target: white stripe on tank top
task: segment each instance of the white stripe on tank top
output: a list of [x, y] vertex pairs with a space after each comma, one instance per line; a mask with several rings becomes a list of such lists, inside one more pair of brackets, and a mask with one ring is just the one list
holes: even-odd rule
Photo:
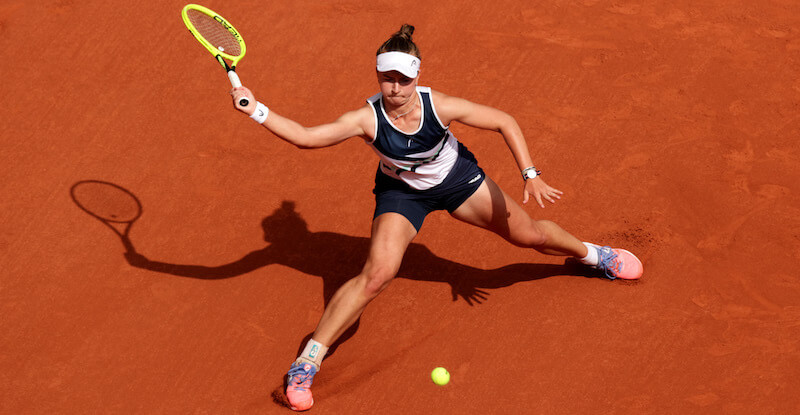
[[[412, 188], [418, 190], [424, 190], [429, 189], [443, 182], [455, 164], [458, 157], [458, 142], [455, 136], [449, 131], [448, 127], [443, 125], [436, 112], [430, 88], [426, 87], [417, 87], [417, 93], [422, 107], [422, 116], [418, 128], [413, 132], [408, 133], [401, 130], [392, 123], [383, 105], [381, 92], [375, 95], [367, 100], [373, 112], [375, 127], [373, 141], [369, 143], [371, 148], [377, 153], [381, 160], [380, 165], [381, 171], [388, 176], [404, 181]], [[381, 140], [395, 139], [393, 148], [403, 148], [397, 142], [403, 136], [411, 136], [410, 146], [413, 141], [430, 142], [440, 137], [424, 136], [419, 135], [424, 128], [426, 122], [435, 122], [443, 133], [440, 140], [426, 150], [390, 155], [383, 152], [375, 145]], [[379, 117], [399, 135], [389, 133], [390, 137], [378, 137]], [[432, 116], [432, 120], [426, 118], [426, 106], [423, 94], [429, 99]], [[379, 103], [380, 113], [375, 108], [374, 103]]]

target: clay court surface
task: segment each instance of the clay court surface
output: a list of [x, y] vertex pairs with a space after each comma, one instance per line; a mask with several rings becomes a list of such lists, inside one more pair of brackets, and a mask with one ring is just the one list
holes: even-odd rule
[[[634, 283], [595, 278], [562, 259], [512, 247], [496, 236], [455, 221], [444, 212], [431, 215], [406, 256], [400, 275], [367, 309], [358, 326], [326, 360], [314, 383], [315, 414], [800, 414], [800, 272], [800, 8], [796, 0], [744, 1], [359, 1], [207, 2], [242, 31], [249, 50], [238, 71], [245, 85], [276, 112], [308, 125], [329, 122], [375, 93], [374, 50], [404, 22], [414, 24], [424, 64], [420, 84], [507, 111], [522, 125], [534, 160], [549, 184], [566, 192], [556, 205], [526, 207], [535, 218], [553, 220], [581, 239], [628, 248], [644, 261], [645, 277]], [[281, 404], [281, 379], [336, 288], [359, 271], [366, 254], [373, 205], [372, 184], [378, 158], [358, 139], [317, 151], [299, 150], [279, 140], [232, 108], [225, 74], [184, 28], [179, 1], [105, 2], [4, 0], [0, 5], [2, 155], [0, 217], [0, 414], [232, 414], [289, 413]], [[103, 180], [130, 190], [142, 204], [142, 214], [129, 231], [133, 256], [110, 229], [77, 207], [69, 188], [84, 180]], [[500, 135], [453, 124], [454, 133], [475, 153], [485, 171], [509, 194], [522, 198], [520, 175]], [[450, 369], [453, 381], [443, 388], [432, 384], [428, 374], [437, 365]]]

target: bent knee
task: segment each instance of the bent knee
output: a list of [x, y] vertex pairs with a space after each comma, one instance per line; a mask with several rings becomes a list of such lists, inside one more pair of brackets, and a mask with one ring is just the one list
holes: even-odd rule
[[364, 279], [364, 294], [369, 297], [374, 297], [387, 288], [393, 278], [396, 274], [397, 270], [395, 267], [377, 266], [378, 267], [370, 267], [364, 270], [361, 277]]

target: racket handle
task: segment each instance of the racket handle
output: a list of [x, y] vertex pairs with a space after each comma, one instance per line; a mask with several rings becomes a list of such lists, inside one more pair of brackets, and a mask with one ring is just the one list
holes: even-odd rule
[[[233, 88], [237, 88], [242, 86], [240, 79], [234, 70], [229, 70], [227, 73], [230, 81]], [[249, 105], [249, 100], [245, 97], [241, 97], [238, 102], [240, 106], [245, 107]]]

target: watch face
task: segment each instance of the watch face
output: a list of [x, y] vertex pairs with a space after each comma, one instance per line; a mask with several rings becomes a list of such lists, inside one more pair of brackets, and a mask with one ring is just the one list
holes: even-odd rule
[[535, 170], [530, 170], [525, 173], [526, 178], [535, 178], [537, 175]]

